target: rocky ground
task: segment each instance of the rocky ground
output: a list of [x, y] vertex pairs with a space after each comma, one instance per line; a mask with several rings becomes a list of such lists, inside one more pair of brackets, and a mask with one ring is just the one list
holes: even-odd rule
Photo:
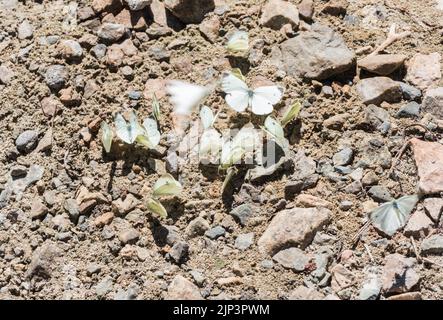
[[[288, 0], [186, 0], [53, 0], [0, 0], [0, 298], [7, 299], [443, 299], [443, 219], [441, 215], [443, 204], [443, 82], [441, 78], [441, 55], [443, 51], [443, 4], [441, 0]], [[219, 78], [222, 72], [239, 67], [251, 86], [272, 82], [285, 88], [285, 94], [275, 113], [298, 100], [304, 105], [298, 119], [286, 128], [291, 150], [274, 173], [247, 179], [239, 175], [228, 192], [221, 195], [224, 173], [179, 158], [168, 150], [172, 131], [171, 108], [165, 90], [166, 79], [178, 79], [205, 85]], [[100, 138], [100, 121], [112, 122], [115, 113], [135, 110], [141, 117], [151, 114], [153, 92], [160, 99], [162, 140], [155, 151], [115, 142], [109, 155], [104, 152]], [[368, 224], [368, 213], [384, 201], [419, 192], [422, 198], [404, 228], [389, 238]], [[167, 203], [168, 219], [155, 218], [143, 205], [153, 183], [165, 171], [172, 173], [185, 187], [181, 195]], [[219, 89], [206, 102], [214, 111], [221, 111], [216, 128], [236, 128], [252, 119], [249, 112], [239, 114], [228, 108]], [[249, 31], [251, 48], [245, 58], [230, 57], [225, 48], [227, 38], [236, 29]]]

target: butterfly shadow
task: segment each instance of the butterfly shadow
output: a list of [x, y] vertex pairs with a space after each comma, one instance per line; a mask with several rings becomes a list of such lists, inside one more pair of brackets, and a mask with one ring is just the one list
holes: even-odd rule
[[238, 193], [238, 192], [241, 188], [245, 180], [245, 176], [250, 168], [250, 166], [237, 166], [237, 172], [230, 180], [223, 191], [222, 195], [222, 199], [223, 205], [226, 209], [230, 211], [234, 202], [234, 194]]
[[236, 68], [240, 69], [243, 75], [245, 75], [249, 72], [250, 66], [250, 65], [249, 61], [247, 57], [230, 55], [228, 56], [227, 57], [229, 62], [232, 68]]

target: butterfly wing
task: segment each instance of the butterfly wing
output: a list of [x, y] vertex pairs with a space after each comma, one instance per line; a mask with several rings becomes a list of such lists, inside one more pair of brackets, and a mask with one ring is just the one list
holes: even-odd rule
[[129, 144], [133, 143], [131, 132], [131, 126], [128, 124], [120, 113], [117, 113], [115, 117], [115, 123], [116, 133], [119, 138], [126, 143]]
[[397, 207], [396, 209], [396, 213], [398, 217], [398, 219], [404, 225], [408, 219], [411, 213], [419, 200], [419, 197], [416, 195], [408, 195], [400, 198], [396, 200]]
[[393, 203], [392, 201], [383, 204], [378, 207], [371, 212], [370, 217], [373, 224], [376, 228], [389, 236], [391, 236], [401, 227], [400, 223], [397, 218], [394, 207]]
[[143, 126], [146, 133], [145, 137], [146, 137], [149, 144], [150, 145], [146, 145], [150, 148], [154, 148], [159, 144], [161, 137], [161, 135], [159, 131], [157, 126], [157, 122], [153, 119], [149, 118], [146, 118], [143, 123]]
[[212, 127], [213, 123], [215, 119], [213, 111], [208, 107], [207, 106], [203, 106], [200, 111], [200, 118], [202, 122], [203, 126], [203, 127], [205, 130], [211, 127]]
[[109, 153], [111, 149], [113, 137], [113, 132], [109, 125], [104, 120], [101, 124], [102, 132], [102, 142], [106, 152]]
[[229, 39], [227, 45], [227, 50], [235, 53], [238, 52], [244, 52], [248, 50], [249, 48], [249, 36], [247, 32], [243, 31], [236, 31]]
[[168, 84], [166, 88], [168, 94], [169, 94], [171, 103], [174, 107], [174, 112], [181, 115], [187, 115], [191, 114], [194, 109], [204, 100], [210, 91], [207, 87], [196, 85], [181, 81], [175, 80], [171, 80]]
[[229, 73], [224, 75], [221, 83], [222, 89], [226, 94], [225, 100], [229, 106], [233, 109], [238, 112], [242, 112], [248, 107], [249, 101], [249, 89], [245, 82], [240, 79], [233, 74]]
[[172, 195], [177, 195], [181, 192], [182, 188], [181, 184], [173, 178], [173, 176], [169, 174], [163, 174], [157, 181], [154, 185], [153, 190], [154, 190], [153, 195], [157, 197], [157, 196]]
[[273, 110], [273, 106], [281, 100], [283, 93], [283, 88], [276, 86], [265, 86], [257, 88], [253, 91], [253, 95], [251, 103], [252, 111], [254, 114], [261, 115], [265, 115], [271, 113]]
[[280, 147], [284, 150], [285, 150], [289, 147], [289, 143], [287, 139], [285, 137], [283, 128], [279, 122], [272, 117], [268, 116], [265, 121], [264, 126], [265, 131], [271, 135], [271, 136]]

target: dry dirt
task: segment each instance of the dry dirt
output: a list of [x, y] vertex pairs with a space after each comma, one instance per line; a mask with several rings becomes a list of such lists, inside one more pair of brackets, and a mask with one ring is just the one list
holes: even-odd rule
[[[353, 250], [353, 256], [342, 263], [354, 274], [353, 283], [342, 292], [334, 292], [329, 282], [319, 287], [307, 270], [301, 273], [286, 269], [274, 262], [272, 269], [264, 267], [272, 258], [259, 252], [256, 243], [277, 211], [295, 206], [294, 199], [285, 199], [284, 188], [291, 173], [284, 172], [255, 184], [236, 180], [237, 189], [222, 197], [220, 190], [225, 174], [191, 163], [180, 167], [179, 179], [184, 187], [182, 195], [167, 207], [171, 217], [156, 220], [142, 205], [142, 201], [164, 169], [166, 138], [172, 127], [169, 100], [158, 92], [162, 109], [161, 129], [164, 133], [158, 152], [151, 152], [139, 147], [116, 144], [111, 154], [105, 154], [100, 139], [99, 126], [90, 124], [98, 118], [111, 122], [115, 113], [135, 109], [140, 117], [150, 115], [152, 110], [149, 79], [179, 79], [206, 85], [230, 68], [225, 47], [227, 33], [241, 26], [249, 31], [251, 40], [264, 39], [263, 62], [255, 66], [241, 66], [247, 78], [262, 77], [284, 86], [285, 94], [278, 108], [290, 104], [296, 99], [306, 102], [295, 128], [297, 137], [290, 147], [295, 153], [302, 150], [319, 164], [321, 159], [331, 159], [343, 144], [354, 148], [356, 159], [362, 157], [370, 140], [376, 140], [388, 149], [392, 160], [408, 137], [425, 135], [419, 128], [405, 129], [419, 120], [394, 117], [404, 102], [389, 105], [392, 128], [388, 135], [358, 127], [364, 108], [353, 88], [354, 72], [323, 81], [324, 86], [333, 82], [352, 85], [348, 95], [337, 92], [331, 98], [323, 95], [318, 84], [286, 76], [282, 78], [266, 61], [273, 47], [287, 38], [282, 32], [261, 27], [259, 23], [261, 1], [226, 1], [230, 9], [220, 15], [220, 28], [214, 44], [201, 35], [197, 25], [189, 25], [157, 39], [144, 39], [134, 30], [130, 36], [138, 50], [137, 55], [123, 62], [133, 68], [133, 77], [123, 76], [122, 66], [113, 71], [103, 60], [96, 59], [86, 46], [81, 62], [68, 62], [60, 55], [56, 44], [41, 44], [43, 37], [58, 35], [61, 39], [78, 39], [93, 32], [81, 23], [69, 29], [63, 27], [68, 1], [19, 1], [12, 10], [1, 6], [9, 1], [0, 1], [0, 63], [11, 67], [16, 75], [8, 85], [0, 85], [0, 191], [5, 188], [10, 170], [19, 165], [27, 167], [36, 164], [44, 168], [43, 178], [24, 192], [21, 199], [13, 196], [0, 211], [0, 297], [7, 299], [112, 299], [127, 295], [139, 299], [163, 299], [173, 278], [179, 274], [196, 283], [190, 274], [191, 269], [200, 271], [206, 280], [198, 288], [206, 299], [287, 299], [295, 287], [311, 286], [323, 294], [344, 299], [357, 299], [368, 264], [383, 267], [386, 254], [397, 252], [410, 257], [416, 257], [410, 239], [399, 232], [392, 238], [385, 238], [370, 227], [356, 244], [354, 237], [367, 220], [364, 206], [370, 199], [366, 187], [356, 195], [343, 191], [350, 181], [334, 182], [321, 174], [315, 187], [302, 191], [333, 203], [331, 221], [321, 232], [332, 240], [309, 245], [304, 252], [315, 254], [324, 249], [332, 252], [328, 270], [340, 262], [342, 250]], [[393, 44], [386, 51], [411, 57], [416, 53], [442, 52], [442, 11], [437, 10], [434, 0], [393, 0], [387, 1], [350, 1], [346, 13], [359, 21], [353, 25], [344, 17], [320, 13], [325, 1], [315, 1], [315, 21], [329, 26], [342, 35], [348, 47], [355, 51], [369, 45], [374, 47], [383, 41], [391, 24], [396, 23], [399, 29], [410, 28], [412, 35]], [[78, 105], [70, 106], [59, 103], [56, 115], [48, 118], [42, 111], [41, 99], [51, 96], [58, 100], [59, 94], [51, 92], [44, 80], [45, 69], [52, 64], [65, 65], [69, 71], [68, 87], [94, 79], [98, 89]], [[407, 150], [396, 167], [398, 180], [389, 179], [386, 169], [375, 163], [369, 167], [379, 178], [379, 185], [387, 187], [394, 197], [415, 192], [418, 178], [411, 152]], [[439, 265], [418, 263], [415, 269], [422, 278], [418, 290], [424, 299], [443, 299], [443, 276]], [[64, 207], [65, 199], [75, 198], [80, 186], [86, 186], [89, 191], [102, 193], [108, 201], [97, 204], [77, 221], [70, 220]], [[180, 266], [166, 258], [171, 246], [160, 241], [156, 234], [162, 225], [174, 226], [189, 245], [189, 257]], [[53, 131], [52, 148], [45, 152], [16, 152], [15, 141], [19, 134], [28, 129], [38, 130], [40, 139], [50, 127]], [[217, 128], [235, 127], [250, 120], [249, 112], [240, 115], [227, 108], [221, 92], [216, 92], [206, 103], [216, 111], [223, 110]], [[138, 209], [126, 215], [117, 214], [109, 225], [98, 228], [94, 223], [97, 217], [114, 210], [111, 202], [131, 194], [141, 201]], [[187, 239], [185, 230], [189, 223], [198, 216], [204, 217], [212, 227], [221, 225], [227, 230], [225, 236], [212, 240], [203, 235]], [[229, 215], [230, 209], [242, 203], [248, 203], [258, 208], [252, 221], [243, 227]], [[57, 253], [37, 271], [31, 272], [39, 250], [50, 244]], [[339, 130], [327, 129], [322, 123], [331, 116], [347, 112], [352, 116]], [[153, 45], [166, 47], [174, 41], [183, 43], [165, 50], [171, 54], [168, 60], [160, 62], [152, 58], [149, 50]], [[117, 235], [131, 226], [139, 232], [139, 239], [132, 245], [122, 245]], [[33, 38], [18, 40], [16, 29], [25, 18], [34, 26]], [[246, 250], [238, 250], [234, 245], [237, 235], [254, 232], [254, 244]], [[49, 211], [37, 219], [31, 219], [31, 205], [39, 198]], [[239, 189], [244, 182], [260, 196], [254, 198]], [[239, 281], [222, 286], [217, 279], [235, 277]], [[130, 100], [128, 93], [135, 90], [145, 94], [138, 100]], [[90, 141], [80, 133], [88, 124], [92, 128]], [[351, 209], [344, 211], [338, 207], [343, 200], [352, 201]], [[369, 16], [368, 7], [379, 5], [379, 16]], [[97, 287], [107, 277], [110, 281], [103, 295]], [[428, 139], [441, 140], [441, 132], [434, 131]], [[78, 8], [90, 5], [92, 1], [78, 0]], [[405, 73], [401, 70], [392, 76], [400, 80]], [[30, 52], [23, 56], [18, 52], [24, 48]], [[79, 84], [79, 96], [86, 90]]]

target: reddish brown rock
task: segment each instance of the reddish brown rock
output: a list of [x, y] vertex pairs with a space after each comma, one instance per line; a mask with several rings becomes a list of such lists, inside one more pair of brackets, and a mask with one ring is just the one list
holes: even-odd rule
[[363, 69], [368, 71], [382, 76], [391, 74], [393, 72], [403, 65], [403, 64], [406, 59], [406, 55], [396, 54], [384, 54], [378, 55], [368, 56], [362, 59], [358, 60], [358, 66]]
[[115, 23], [123, 25], [127, 28], [129, 29], [140, 30], [144, 30], [146, 29], [148, 25], [146, 16], [146, 12], [144, 10], [140, 11], [130, 11], [124, 8], [121, 12], [116, 15], [114, 19]]
[[417, 166], [419, 179], [419, 188], [422, 193], [427, 194], [435, 194], [443, 191], [443, 145], [437, 142], [427, 142], [414, 138], [411, 141], [415, 162]]
[[49, 117], [53, 117], [57, 112], [57, 110], [61, 108], [61, 105], [59, 101], [52, 96], [48, 97], [46, 97], [42, 99], [41, 104], [42, 110], [45, 116]]
[[427, 90], [424, 97], [422, 106], [421, 110], [426, 113], [429, 113], [435, 117], [441, 120], [443, 119], [443, 87], [438, 87], [431, 89]]
[[147, 101], [151, 101], [153, 97], [154, 92], [158, 100], [162, 99], [162, 98], [166, 97], [166, 80], [157, 78], [158, 79], [148, 79], [145, 85], [145, 88], [143, 92], [144, 97]]
[[330, 215], [330, 211], [325, 208], [295, 208], [278, 212], [271, 222], [270, 224], [258, 241], [258, 245], [261, 252], [272, 255], [281, 249], [293, 246], [297, 246], [304, 248], [310, 244], [317, 231], [321, 229], [324, 225], [328, 223]]

